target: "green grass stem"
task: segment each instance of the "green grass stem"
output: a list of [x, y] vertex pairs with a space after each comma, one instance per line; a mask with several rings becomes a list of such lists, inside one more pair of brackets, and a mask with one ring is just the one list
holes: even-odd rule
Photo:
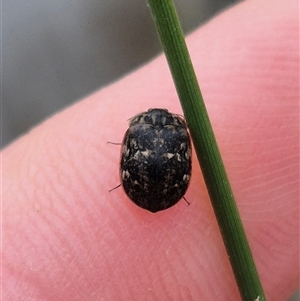
[[172, 75], [181, 104], [191, 135], [204, 178], [230, 261], [237, 283], [241, 296], [244, 301], [264, 301], [266, 300], [254, 262], [241, 220], [215, 138], [200, 89], [197, 80], [190, 58], [178, 17], [174, 6], [172, 0], [148, 0], [149, 5]]

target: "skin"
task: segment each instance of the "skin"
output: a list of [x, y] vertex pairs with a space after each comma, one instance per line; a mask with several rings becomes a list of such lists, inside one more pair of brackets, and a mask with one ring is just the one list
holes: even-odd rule
[[[181, 113], [173, 83], [164, 56], [160, 57], [118, 82], [89, 96], [66, 110], [52, 117], [3, 150], [2, 233], [2, 297], [5, 300], [241, 300], [194, 152], [193, 159], [193, 175], [186, 197], [190, 206], [183, 200], [168, 210], [154, 214], [141, 209], [129, 200], [120, 187], [108, 194], [108, 190], [119, 184], [118, 171], [119, 147], [105, 142], [120, 142], [127, 127], [127, 119], [151, 107], [161, 107], [175, 113]], [[232, 186], [261, 280], [268, 300], [286, 300], [298, 286], [299, 268], [298, 264], [299, 248], [298, 212], [299, 192], [298, 105], [299, 101], [298, 48], [298, 1], [262, 1], [254, 0], [241, 3], [225, 12], [191, 34], [187, 41], [216, 136]]]

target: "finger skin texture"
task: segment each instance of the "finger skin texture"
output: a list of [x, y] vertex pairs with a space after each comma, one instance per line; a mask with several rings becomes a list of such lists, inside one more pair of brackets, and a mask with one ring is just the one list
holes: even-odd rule
[[[128, 199], [121, 188], [107, 192], [120, 183], [118, 174], [120, 147], [106, 142], [121, 142], [130, 117], [149, 108], [160, 107], [175, 113], [181, 113], [174, 86], [164, 56], [160, 57], [118, 82], [90, 96], [46, 121], [3, 151], [2, 246], [2, 300], [225, 300], [241, 300], [194, 152], [192, 180], [186, 196], [191, 205], [181, 201], [170, 209], [153, 214], [138, 207]], [[299, 253], [298, 211], [299, 193], [298, 105], [299, 101], [298, 54], [298, 1], [262, 1], [245, 1], [223, 13], [188, 37], [187, 41], [215, 133], [232, 186], [262, 283], [268, 300], [286, 300], [299, 285], [298, 257]]]

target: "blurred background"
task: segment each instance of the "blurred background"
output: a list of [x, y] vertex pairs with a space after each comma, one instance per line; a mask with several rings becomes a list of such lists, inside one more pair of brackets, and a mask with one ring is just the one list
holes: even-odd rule
[[[146, 0], [36, 0], [8, 0], [2, 2], [2, 136], [1, 146], [4, 146], [53, 113], [69, 105], [73, 102], [115, 80], [150, 60], [161, 52], [161, 48]], [[235, 2], [234, 0], [175, 0], [184, 30], [188, 32]]]
[[[51, 0], [8, 0], [2, 2], [2, 113], [1, 147], [3, 147], [44, 119], [88, 94], [121, 77], [150, 60], [161, 52], [161, 48], [146, 0]], [[207, 21], [230, 5], [234, 5], [239, 0], [174, 0], [185, 32], [188, 33], [201, 24]], [[299, 295], [295, 295], [293, 300], [299, 300]]]

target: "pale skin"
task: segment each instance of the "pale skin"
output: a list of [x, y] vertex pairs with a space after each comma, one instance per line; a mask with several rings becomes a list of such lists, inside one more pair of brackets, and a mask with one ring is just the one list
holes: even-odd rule
[[[119, 146], [107, 144], [107, 141], [120, 142], [127, 127], [127, 119], [148, 108], [163, 107], [174, 113], [181, 113], [173, 83], [164, 56], [160, 57], [118, 82], [90, 96], [51, 118], [3, 150], [2, 241], [2, 267], [3, 271], [2, 300], [241, 300], [194, 152], [192, 180], [185, 196], [191, 205], [183, 200], [168, 210], [154, 214], [139, 208], [128, 199], [121, 188], [107, 192], [119, 184], [118, 172]], [[299, 191], [298, 108], [299, 99], [298, 56], [298, 1], [253, 1], [244, 2], [225, 12], [187, 37], [188, 44], [207, 107], [257, 266], [268, 300], [286, 300], [298, 286], [299, 269], [298, 262], [299, 251], [298, 212]]]

